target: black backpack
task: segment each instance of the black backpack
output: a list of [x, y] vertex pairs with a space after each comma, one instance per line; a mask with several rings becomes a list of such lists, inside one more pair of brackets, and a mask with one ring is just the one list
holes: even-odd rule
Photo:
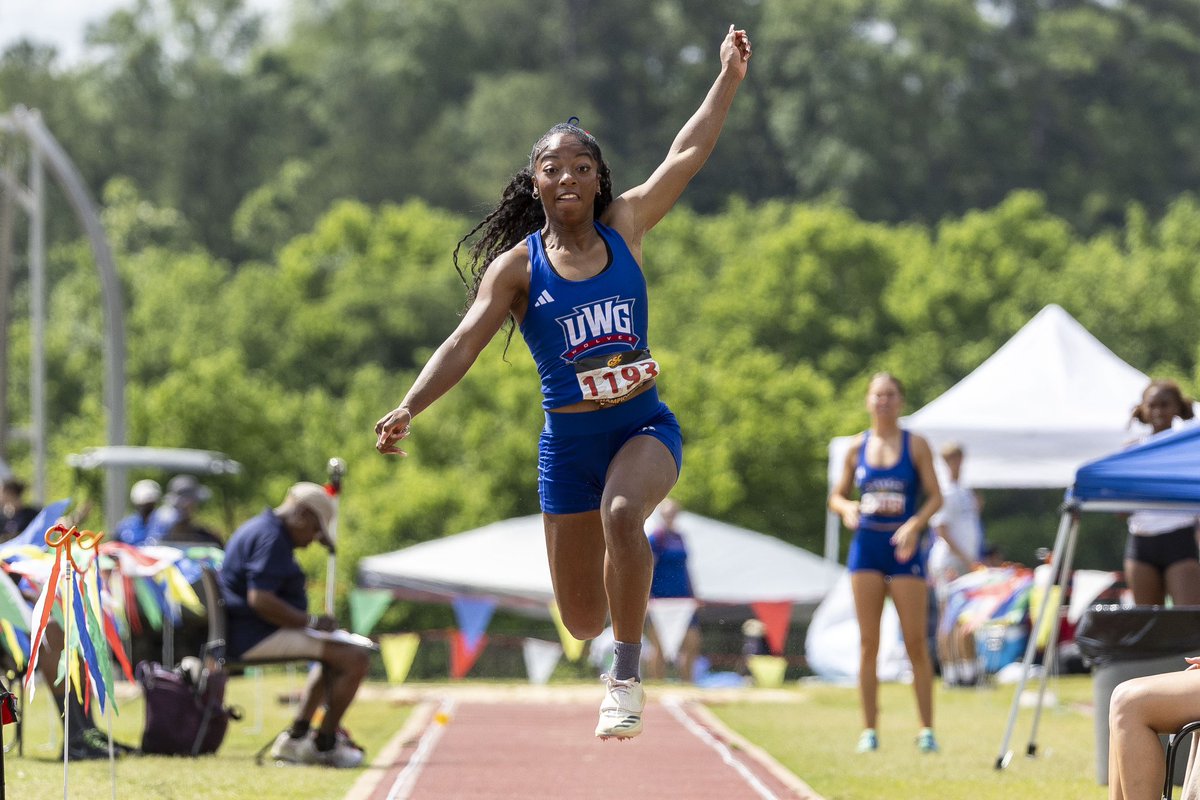
[[215, 753], [223, 741], [230, 719], [240, 719], [241, 715], [236, 709], [223, 705], [228, 675], [220, 668], [206, 668], [199, 659], [190, 658], [173, 671], [156, 662], [144, 661], [137, 664], [136, 677], [142, 688], [145, 705], [145, 722], [141, 750], [146, 754], [185, 755], [194, 756]]

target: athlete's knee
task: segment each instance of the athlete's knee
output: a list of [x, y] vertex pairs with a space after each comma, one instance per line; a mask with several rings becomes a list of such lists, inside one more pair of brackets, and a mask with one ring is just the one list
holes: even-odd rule
[[618, 545], [624, 543], [641, 544], [646, 541], [644, 527], [646, 516], [644, 509], [622, 494], [606, 499], [602, 512], [606, 539], [611, 547], [614, 543]]
[[587, 617], [583, 616], [577, 616], [569, 619], [563, 618], [564, 625], [573, 638], [584, 641], [597, 638], [603, 631], [605, 626], [606, 616], [598, 618], [594, 616]]
[[560, 604], [559, 608], [562, 621], [565, 628], [575, 639], [583, 641], [596, 638], [604, 629], [608, 613], [606, 607], [600, 608], [595, 608], [583, 606], [572, 606], [568, 604]]

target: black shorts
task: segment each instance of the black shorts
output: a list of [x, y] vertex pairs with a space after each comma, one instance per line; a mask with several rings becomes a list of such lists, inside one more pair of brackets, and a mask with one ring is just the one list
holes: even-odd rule
[[1191, 525], [1168, 532], [1154, 535], [1128, 535], [1124, 558], [1150, 565], [1164, 572], [1172, 565], [1181, 561], [1200, 561], [1200, 547], [1197, 543], [1195, 527]]

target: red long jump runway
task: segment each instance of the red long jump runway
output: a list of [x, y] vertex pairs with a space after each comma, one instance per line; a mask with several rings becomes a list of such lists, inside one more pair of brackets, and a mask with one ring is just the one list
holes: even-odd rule
[[495, 701], [462, 698], [426, 704], [414, 711], [411, 731], [401, 733], [373, 765], [374, 776], [365, 776], [349, 797], [372, 800], [611, 800], [614, 794], [657, 800], [821, 800], [812, 790], [759, 750], [730, 732], [700, 707], [669, 698], [647, 703], [644, 734], [630, 741], [599, 741], [593, 735], [599, 701], [519, 702], [502, 698]]

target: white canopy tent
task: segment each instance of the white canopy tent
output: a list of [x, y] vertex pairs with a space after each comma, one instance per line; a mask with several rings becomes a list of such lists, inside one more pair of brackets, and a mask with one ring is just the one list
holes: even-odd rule
[[[962, 478], [965, 484], [977, 488], [1052, 488], [1069, 486], [1081, 464], [1117, 450], [1135, 435], [1128, 425], [1133, 408], [1139, 403], [1150, 378], [1121, 360], [1058, 305], [1047, 305], [978, 368], [926, 406], [901, 421], [905, 427], [927, 437], [935, 451], [944, 443], [957, 440], [966, 452]], [[828, 476], [830, 488], [838, 480], [852, 436], [833, 438], [829, 448]], [[837, 561], [840, 526], [835, 514], [827, 517], [825, 557]]]
[[[489, 597], [505, 607], [546, 613], [553, 596], [540, 514], [499, 521], [473, 530], [360, 560], [358, 570], [359, 587], [389, 589], [398, 597], [426, 601], [446, 601], [459, 596]], [[843, 568], [776, 538], [687, 512], [679, 512], [675, 525], [685, 538], [689, 553], [689, 569], [698, 600], [708, 603], [748, 605], [752, 603], [788, 601], [810, 609], [820, 602], [842, 574]]]

